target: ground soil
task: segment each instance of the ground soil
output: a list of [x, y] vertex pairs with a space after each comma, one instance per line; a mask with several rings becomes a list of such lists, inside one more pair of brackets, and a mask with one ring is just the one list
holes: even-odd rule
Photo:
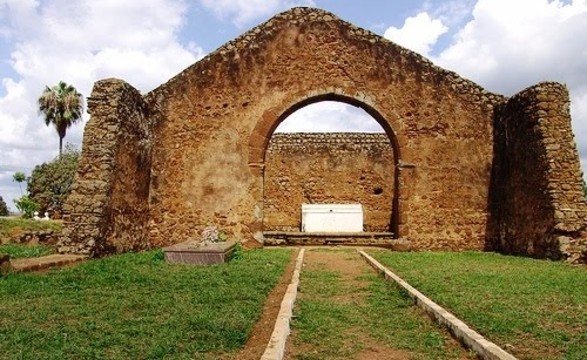
[[277, 284], [270, 293], [264, 305], [261, 317], [256, 323], [244, 348], [236, 354], [231, 354], [221, 358], [224, 360], [259, 360], [263, 354], [272, 334], [275, 323], [280, 309], [281, 303], [292, 277], [295, 266], [295, 261], [299, 251], [294, 251], [287, 267], [284, 273]]
[[[244, 348], [237, 353], [224, 355], [221, 360], [258, 360], [262, 355], [270, 339], [283, 297], [291, 280], [298, 251], [294, 251], [290, 262], [275, 288], [271, 292], [266, 302], [260, 319], [256, 324]], [[301, 287], [303, 287], [303, 276], [304, 270], [318, 269], [340, 273], [344, 285], [359, 288], [367, 287], [368, 283], [360, 278], [367, 272], [373, 271], [356, 251], [337, 251], [336, 248], [311, 247], [306, 249], [304, 260], [304, 266], [302, 270]], [[406, 351], [392, 348], [369, 336], [363, 329], [356, 327], [349, 332], [348, 336], [359, 340], [363, 349], [355, 355], [354, 359], [359, 360], [396, 360], [413, 359], [412, 353]], [[284, 360], [295, 360], [306, 354], [311, 354], [316, 351], [309, 346], [296, 341], [296, 332], [294, 328], [287, 341]], [[333, 297], [331, 301], [339, 303], [361, 303], [365, 301], [366, 295], [364, 291], [356, 291]], [[473, 359], [464, 350], [460, 359]], [[454, 347], [461, 347], [456, 340], [450, 339], [450, 344]], [[304, 296], [302, 290], [297, 296]]]
[[[326, 251], [322, 248], [312, 248], [306, 251], [304, 258], [304, 268], [307, 269], [317, 268], [328, 271], [340, 273], [342, 281], [346, 284], [359, 288], [366, 286], [366, 282], [359, 279], [364, 273], [371, 270], [364, 260], [363, 261], [356, 252]], [[410, 353], [400, 350], [391, 348], [372, 338], [360, 328], [354, 328], [350, 337], [360, 339], [364, 347], [362, 351], [356, 355], [356, 360], [371, 360], [386, 359], [397, 360], [410, 359]], [[287, 340], [285, 360], [293, 360], [306, 353], [312, 353], [312, 349], [296, 342], [296, 332], [295, 329]], [[343, 303], [359, 303], [365, 301], [365, 292], [353, 292], [343, 295], [337, 296], [332, 298], [332, 302]], [[303, 271], [301, 283], [303, 283]]]

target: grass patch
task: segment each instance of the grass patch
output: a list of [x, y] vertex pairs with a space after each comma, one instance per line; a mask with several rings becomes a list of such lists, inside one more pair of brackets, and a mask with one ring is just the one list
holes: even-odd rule
[[5, 244], [0, 246], [0, 253], [6, 254], [13, 258], [30, 258], [43, 256], [48, 255], [54, 253], [54, 249], [50, 247], [42, 245], [35, 245], [13, 244]]
[[62, 228], [62, 221], [39, 221], [30, 219], [18, 218], [0, 218], [0, 239], [9, 239], [20, 234], [25, 231], [42, 231], [51, 230], [60, 232]]
[[445, 307], [476, 330], [501, 346], [513, 345], [512, 353], [520, 359], [560, 359], [575, 360], [584, 359], [587, 352], [587, 268], [555, 262], [507, 256], [491, 253], [466, 252], [462, 253], [399, 253], [380, 251], [368, 251], [376, 258], [434, 301]]
[[221, 354], [234, 352], [243, 346], [251, 329], [260, 315], [264, 301], [284, 270], [291, 257], [291, 251], [286, 249], [243, 251], [241, 257], [226, 264], [204, 267], [169, 265], [162, 259], [160, 251], [119, 255], [86, 262], [74, 268], [63, 269], [43, 274], [10, 274], [0, 279], [0, 352], [4, 359], [215, 359]]
[[[440, 329], [393, 286], [385, 281], [369, 268], [351, 282], [341, 277], [340, 273], [328, 270], [326, 266], [310, 266], [306, 264], [301, 275], [301, 292], [296, 304], [295, 317], [291, 326], [296, 331], [295, 344], [303, 350], [296, 357], [301, 360], [356, 358], [357, 355], [371, 346], [373, 341], [404, 353], [396, 354], [394, 358], [427, 359], [459, 359], [463, 352], [442, 329]], [[355, 250], [350, 250], [345, 256], [355, 257], [359, 260]]]

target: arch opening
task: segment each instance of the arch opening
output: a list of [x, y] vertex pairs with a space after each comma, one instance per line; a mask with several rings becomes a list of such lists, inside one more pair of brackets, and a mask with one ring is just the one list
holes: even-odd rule
[[[262, 161], [263, 175], [262, 232], [289, 231], [301, 231], [301, 204], [342, 204], [359, 203], [363, 206], [365, 232], [392, 233], [398, 238], [399, 206], [399, 170], [400, 156], [397, 138], [389, 123], [372, 107], [353, 98], [332, 94], [312, 97], [296, 103], [274, 119], [266, 134]], [[339, 116], [348, 119], [355, 118], [355, 123], [330, 121], [319, 117], [324, 115]], [[303, 111], [308, 114], [299, 116]], [[316, 110], [320, 105], [322, 110]]]

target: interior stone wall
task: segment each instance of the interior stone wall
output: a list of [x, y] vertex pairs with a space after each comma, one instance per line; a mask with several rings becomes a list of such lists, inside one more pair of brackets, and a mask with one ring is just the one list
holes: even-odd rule
[[154, 116], [149, 116], [149, 111], [139, 91], [123, 81], [114, 79], [108, 79], [97, 82], [88, 101], [88, 111], [92, 116], [85, 128], [81, 156], [76, 176], [69, 196], [64, 206], [64, 229], [58, 244], [59, 252], [73, 252], [95, 256], [118, 251], [138, 250], [150, 247], [148, 235], [148, 192], [150, 183], [152, 124]]
[[360, 203], [363, 207], [364, 223], [364, 231], [388, 232], [391, 228], [392, 214], [392, 202], [394, 195], [394, 176], [395, 170], [392, 144], [385, 133], [279, 133], [272, 136], [265, 156], [264, 189], [264, 216], [263, 231], [301, 231], [301, 204], [334, 204]]
[[492, 227], [488, 233], [493, 249], [508, 253], [557, 259], [564, 258], [574, 262], [587, 262], [587, 236], [585, 232], [587, 208], [583, 191], [580, 165], [571, 127], [568, 91], [562, 84], [545, 82], [526, 89], [512, 97], [495, 112], [495, 150], [490, 201], [492, 217]]

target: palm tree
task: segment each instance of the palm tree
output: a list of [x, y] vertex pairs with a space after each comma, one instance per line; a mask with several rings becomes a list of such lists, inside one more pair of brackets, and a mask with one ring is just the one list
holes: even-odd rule
[[21, 183], [26, 181], [26, 177], [25, 173], [21, 172], [17, 172], [13, 174], [13, 181], [16, 181], [19, 185], [20, 191], [22, 196], [22, 190]]
[[54, 125], [59, 137], [59, 156], [61, 156], [63, 139], [66, 134], [66, 130], [81, 119], [83, 111], [83, 96], [73, 86], [61, 81], [51, 88], [47, 86], [41, 95], [38, 100], [39, 112], [43, 114], [47, 126]]

